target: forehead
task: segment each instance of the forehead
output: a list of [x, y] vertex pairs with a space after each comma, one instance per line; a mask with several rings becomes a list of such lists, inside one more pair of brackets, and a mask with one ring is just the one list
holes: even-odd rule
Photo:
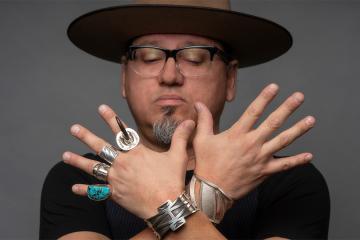
[[132, 43], [132, 45], [153, 45], [165, 48], [171, 49], [180, 48], [185, 46], [198, 45], [215, 46], [223, 50], [223, 46], [218, 42], [214, 40], [204, 37], [194, 35], [180, 34], [149, 34], [151, 35], [146, 35], [136, 38]]

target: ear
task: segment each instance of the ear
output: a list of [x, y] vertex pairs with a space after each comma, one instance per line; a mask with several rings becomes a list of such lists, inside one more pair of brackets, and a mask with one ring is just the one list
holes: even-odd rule
[[228, 102], [232, 101], [235, 97], [236, 93], [236, 89], [237, 73], [238, 60], [234, 60], [230, 62], [227, 67], [226, 92], [226, 99]]
[[126, 67], [124, 62], [122, 65], [121, 63], [121, 91], [122, 97], [126, 99], [126, 75], [125, 71], [126, 73]]

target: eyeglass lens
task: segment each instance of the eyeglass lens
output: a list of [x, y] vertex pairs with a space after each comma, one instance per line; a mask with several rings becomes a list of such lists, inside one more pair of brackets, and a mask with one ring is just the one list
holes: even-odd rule
[[[144, 77], [154, 77], [159, 75], [163, 69], [166, 62], [166, 53], [160, 49], [153, 48], [147, 47], [139, 48], [134, 50], [132, 54], [132, 59], [129, 63], [129, 65], [135, 72]], [[177, 67], [181, 73], [185, 76], [198, 76], [205, 75], [210, 68], [212, 63], [211, 58], [210, 52], [206, 49], [198, 48], [187, 48], [181, 50], [177, 52], [176, 57], [176, 61]]]

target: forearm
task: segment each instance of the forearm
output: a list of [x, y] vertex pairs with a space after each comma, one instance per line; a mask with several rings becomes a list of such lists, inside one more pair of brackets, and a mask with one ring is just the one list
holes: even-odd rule
[[[209, 220], [207, 216], [203, 213], [199, 211], [186, 218], [186, 224], [177, 231], [175, 232], [170, 231], [165, 237], [165, 239], [173, 240], [180, 239], [225, 239], [225, 238], [214, 226]], [[157, 240], [154, 234], [150, 228], [147, 228], [132, 238], [133, 240], [140, 239], [146, 239]]]
[[179, 231], [175, 232], [171, 232], [164, 238], [167, 239], [210, 239], [214, 240], [221, 239], [226, 239], [215, 227], [209, 220], [207, 216], [203, 213], [203, 212], [199, 211], [192, 215], [187, 218], [186, 219], [186, 223]]

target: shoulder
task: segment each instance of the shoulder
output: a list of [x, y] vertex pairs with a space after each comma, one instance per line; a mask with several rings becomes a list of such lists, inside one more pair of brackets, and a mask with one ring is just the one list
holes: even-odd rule
[[[69, 233], [79, 231], [91, 231], [100, 233], [109, 236], [109, 232], [107, 224], [105, 208], [104, 202], [94, 202], [84, 197], [73, 194], [71, 190], [72, 185], [77, 183], [90, 184], [99, 184], [104, 183], [76, 168], [66, 164], [63, 162], [59, 162], [50, 170], [44, 182], [41, 195], [40, 218], [40, 238], [58, 238]], [[94, 154], [85, 154], [84, 156], [91, 159], [98, 159]]]
[[260, 185], [258, 199], [259, 204], [258, 209], [258, 233], [263, 237], [276, 236], [280, 236], [288, 238], [327, 238], [330, 213], [330, 198], [328, 188], [325, 180], [323, 176], [313, 164], [306, 164], [271, 176]]
[[320, 193], [324, 194], [328, 196], [328, 189], [327, 184], [323, 176], [320, 172], [314, 165], [310, 163], [296, 167], [287, 171], [281, 172], [273, 175], [263, 182], [263, 184], [259, 187], [261, 200], [269, 200], [274, 195], [289, 194], [289, 191], [294, 191], [298, 194], [305, 193], [311, 193], [311, 192], [319, 194]]

